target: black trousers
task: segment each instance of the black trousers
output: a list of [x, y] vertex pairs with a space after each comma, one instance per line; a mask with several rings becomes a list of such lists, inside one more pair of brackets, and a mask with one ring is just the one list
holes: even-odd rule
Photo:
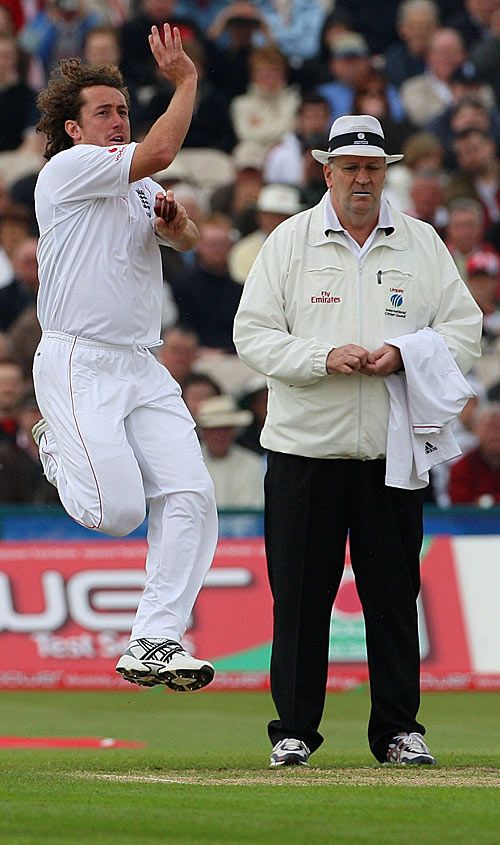
[[344, 568], [346, 542], [349, 535], [351, 562], [364, 615], [371, 696], [368, 738], [373, 755], [383, 763], [391, 737], [401, 732], [426, 732], [416, 719], [420, 701], [419, 673], [420, 663], [416, 601], [420, 589], [419, 556], [423, 539], [422, 492], [385, 487], [385, 461], [325, 460], [271, 452], [265, 480], [265, 539], [270, 583], [274, 601], [274, 629], [271, 662], [271, 690], [279, 718], [269, 723], [268, 732], [272, 743], [287, 737], [302, 739], [313, 752], [324, 741], [318, 730], [324, 707], [328, 666], [330, 617]]

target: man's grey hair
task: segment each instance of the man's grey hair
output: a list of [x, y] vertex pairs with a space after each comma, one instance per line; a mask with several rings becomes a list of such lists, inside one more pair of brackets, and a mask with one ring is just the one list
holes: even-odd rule
[[399, 6], [397, 10], [396, 21], [397, 25], [404, 23], [408, 13], [415, 10], [420, 10], [427, 11], [430, 18], [432, 18], [437, 25], [439, 22], [439, 10], [437, 4], [431, 0], [404, 0]]
[[465, 211], [472, 212], [480, 223], [483, 221], [483, 208], [479, 202], [471, 198], [458, 198], [451, 202], [448, 209], [450, 217], [455, 212]]

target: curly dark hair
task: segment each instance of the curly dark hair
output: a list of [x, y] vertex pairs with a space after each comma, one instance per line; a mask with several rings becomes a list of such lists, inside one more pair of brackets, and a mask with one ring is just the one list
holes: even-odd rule
[[83, 103], [82, 92], [84, 88], [103, 85], [118, 89], [124, 96], [128, 106], [130, 102], [130, 97], [119, 69], [113, 65], [84, 65], [78, 58], [59, 61], [59, 68], [52, 71], [46, 88], [40, 92], [37, 98], [37, 106], [42, 115], [36, 127], [38, 131], [43, 131], [48, 138], [44, 155], [48, 160], [62, 150], [71, 148], [74, 143], [65, 130], [65, 121], [70, 120], [78, 120]]

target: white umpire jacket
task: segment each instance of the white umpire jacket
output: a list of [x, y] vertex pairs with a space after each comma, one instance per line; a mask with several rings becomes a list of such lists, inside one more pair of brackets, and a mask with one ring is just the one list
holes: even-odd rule
[[330, 201], [328, 191], [317, 206], [293, 216], [278, 226], [266, 240], [245, 283], [234, 327], [234, 338], [238, 354], [245, 363], [268, 378], [269, 394], [267, 418], [261, 436], [261, 444], [269, 450], [318, 458], [378, 459], [386, 456], [390, 398], [384, 379], [360, 374], [328, 376], [325, 361], [330, 350], [352, 342], [372, 350], [393, 338], [429, 327], [441, 335], [461, 371], [465, 374], [480, 355], [481, 313], [460, 276], [447, 249], [431, 226], [390, 208], [395, 230], [379, 231], [368, 251], [359, 262], [338, 233], [324, 231], [324, 203]]

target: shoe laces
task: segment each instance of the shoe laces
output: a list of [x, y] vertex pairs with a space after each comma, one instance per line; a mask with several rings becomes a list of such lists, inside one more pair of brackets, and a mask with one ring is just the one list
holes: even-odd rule
[[161, 640], [141, 638], [136, 642], [144, 649], [144, 653], [140, 659], [158, 659], [168, 663], [172, 658], [176, 654], [186, 655], [187, 653], [181, 645], [181, 644], [174, 640]]
[[397, 745], [401, 743], [409, 750], [417, 752], [423, 752], [429, 755], [429, 750], [420, 734], [416, 732], [412, 732], [412, 733], [400, 735], [394, 737], [394, 743]]
[[293, 738], [288, 738], [280, 741], [276, 744], [275, 748], [279, 748], [280, 750], [291, 751], [300, 751], [305, 750], [309, 755], [310, 751], [304, 742], [300, 740]]

